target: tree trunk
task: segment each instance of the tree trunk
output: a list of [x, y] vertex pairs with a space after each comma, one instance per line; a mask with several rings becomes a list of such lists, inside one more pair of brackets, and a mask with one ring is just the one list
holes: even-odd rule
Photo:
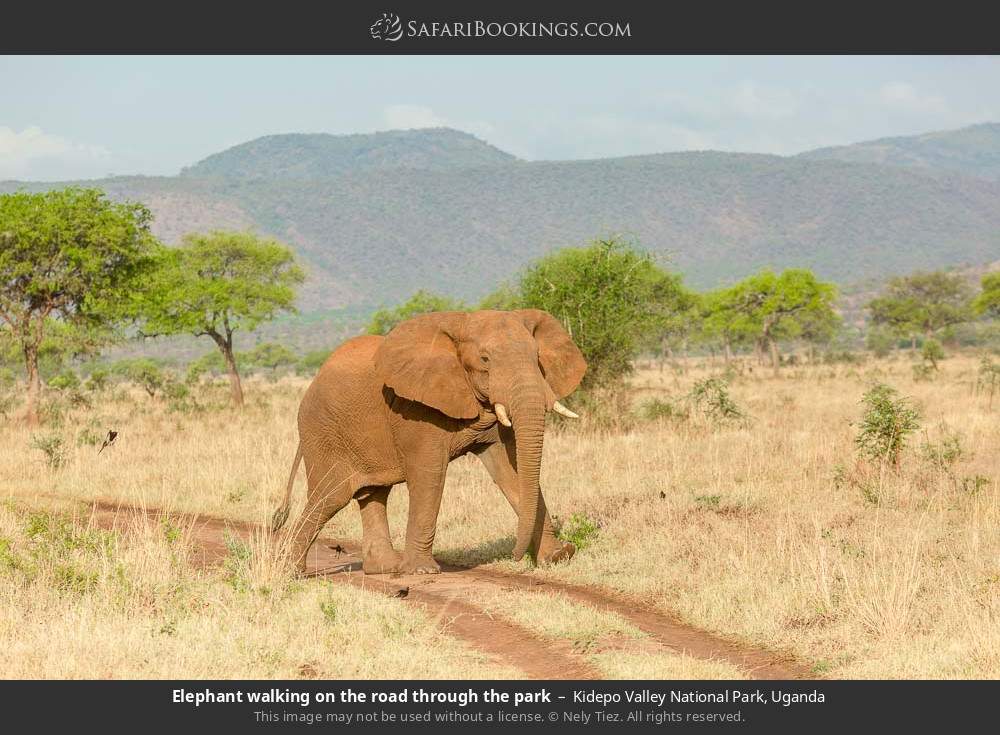
[[779, 375], [780, 359], [778, 351], [778, 347], [775, 339], [769, 337], [767, 340], [770, 354], [771, 365], [775, 376]]
[[41, 384], [38, 366], [38, 359], [37, 348], [27, 346], [23, 349], [27, 376], [26, 408], [24, 418], [26, 425], [30, 428], [37, 428], [40, 423], [38, 408], [41, 390]]
[[916, 339], [917, 339], [915, 334], [911, 334], [911, 349], [914, 353], [915, 352], [917, 347], [916, 343]]
[[732, 359], [732, 350], [731, 345], [728, 339], [724, 343], [724, 355], [725, 363], [727, 364], [731, 363]]
[[229, 376], [231, 389], [231, 394], [234, 406], [242, 408], [244, 404], [244, 399], [240, 377], [234, 356], [231, 342], [220, 344], [220, 348], [223, 354]]

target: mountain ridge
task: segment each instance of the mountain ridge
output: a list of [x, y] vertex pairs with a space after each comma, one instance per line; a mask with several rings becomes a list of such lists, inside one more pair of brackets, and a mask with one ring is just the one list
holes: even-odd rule
[[326, 178], [354, 171], [411, 168], [436, 170], [501, 164], [516, 161], [516, 157], [468, 133], [445, 127], [386, 131], [343, 135], [320, 133], [291, 133], [262, 136], [211, 155], [181, 170], [179, 176], [191, 178]]
[[1000, 181], [1000, 123], [986, 122], [956, 129], [935, 131], [916, 135], [887, 137], [840, 146], [823, 147], [800, 153], [798, 157], [813, 159], [840, 160], [847, 162], [874, 163], [912, 168], [929, 172], [944, 170]]
[[[156, 235], [173, 244], [187, 231], [221, 228], [254, 229], [290, 243], [311, 272], [301, 301], [304, 312], [395, 303], [422, 286], [470, 300], [479, 298], [532, 260], [558, 248], [613, 234], [629, 236], [684, 274], [691, 285], [702, 288], [728, 283], [762, 267], [811, 267], [822, 277], [844, 282], [929, 268], [988, 262], [1000, 258], [1000, 183], [955, 172], [832, 159], [714, 151], [657, 153], [616, 158], [567, 161], [522, 161], [458, 130], [438, 129], [428, 132], [399, 130], [392, 136], [353, 138], [355, 156], [337, 142], [332, 159], [314, 159], [298, 137], [266, 136], [257, 148], [234, 147], [208, 157], [177, 177], [119, 177], [76, 183], [104, 188], [113, 198], [142, 200], [154, 211]], [[0, 181], [0, 190], [40, 190], [75, 182], [26, 183]], [[250, 166], [256, 157], [278, 155], [268, 166]], [[213, 158], [238, 149], [236, 158]], [[289, 158], [289, 141], [300, 153]], [[343, 169], [347, 158], [361, 163]]]

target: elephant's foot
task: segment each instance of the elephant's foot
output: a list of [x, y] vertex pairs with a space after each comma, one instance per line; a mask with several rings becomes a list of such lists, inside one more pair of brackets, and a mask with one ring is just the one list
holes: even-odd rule
[[363, 544], [363, 558], [362, 569], [365, 574], [390, 574], [399, 571], [401, 559], [400, 555], [394, 550], [388, 539], [381, 539], [370, 544]]
[[543, 540], [537, 558], [539, 564], [543, 565], [556, 563], [570, 560], [576, 552], [576, 548], [574, 544], [553, 538], [551, 542], [546, 543], [547, 540]]
[[437, 574], [441, 572], [440, 565], [433, 558], [430, 554], [415, 554], [405, 553], [400, 566], [399, 571], [405, 574]]

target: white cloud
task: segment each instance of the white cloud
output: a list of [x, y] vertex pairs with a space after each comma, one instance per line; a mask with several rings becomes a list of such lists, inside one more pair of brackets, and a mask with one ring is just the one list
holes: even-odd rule
[[0, 126], [0, 178], [13, 178], [26, 177], [35, 179], [47, 177], [58, 178], [69, 178], [99, 175], [97, 167], [104, 166], [110, 157], [109, 152], [102, 147], [75, 143], [63, 137], [47, 133], [37, 126], [30, 126], [18, 132], [9, 127]]
[[[713, 141], [710, 135], [684, 126], [661, 120], [642, 120], [611, 114], [599, 114], [585, 117], [578, 121], [576, 134], [568, 136], [580, 146], [582, 155], [586, 157], [596, 157], [612, 155], [629, 155], [675, 151], [707, 149], [713, 147]], [[553, 131], [554, 137], [559, 135], [559, 131]]]
[[450, 126], [448, 121], [434, 112], [431, 108], [425, 106], [404, 104], [397, 104], [386, 107], [383, 111], [383, 118], [387, 126], [391, 129], [412, 129], [442, 127]]
[[745, 81], [737, 87], [730, 100], [731, 106], [737, 113], [749, 118], [772, 120], [790, 117], [797, 113], [798, 106], [795, 96], [788, 90], [780, 88], [765, 88], [751, 81]]
[[884, 105], [907, 112], [938, 114], [947, 114], [951, 111], [945, 99], [939, 96], [921, 93], [914, 85], [904, 82], [892, 82], [883, 85], [879, 90], [879, 98]]

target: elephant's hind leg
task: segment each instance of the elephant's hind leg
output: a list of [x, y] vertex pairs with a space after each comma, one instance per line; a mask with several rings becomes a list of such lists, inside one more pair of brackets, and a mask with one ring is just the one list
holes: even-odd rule
[[357, 495], [363, 527], [362, 554], [363, 558], [363, 571], [367, 574], [381, 574], [397, 572], [402, 557], [394, 550], [390, 539], [386, 505], [391, 486], [366, 488]]
[[289, 556], [298, 572], [305, 573], [307, 552], [326, 523], [341, 509], [348, 504], [355, 493], [358, 473], [346, 462], [335, 457], [323, 456], [320, 452], [304, 450], [303, 455], [305, 462], [308, 487], [306, 504], [299, 518], [288, 530], [287, 539]]

